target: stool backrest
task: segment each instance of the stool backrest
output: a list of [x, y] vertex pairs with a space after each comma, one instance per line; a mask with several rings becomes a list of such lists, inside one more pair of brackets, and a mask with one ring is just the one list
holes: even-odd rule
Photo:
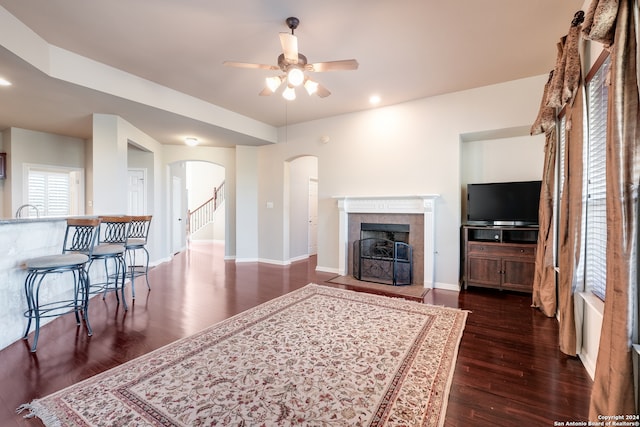
[[127, 238], [130, 239], [142, 239], [144, 242], [146, 244], [151, 222], [152, 216], [150, 215], [145, 215], [141, 216], [129, 216], [130, 221], [128, 229]]
[[100, 232], [98, 240], [99, 243], [114, 244], [124, 244], [127, 239], [128, 228], [131, 216], [100, 216]]
[[96, 218], [69, 218], [67, 221], [67, 226], [63, 246], [62, 253], [75, 252], [86, 254], [90, 256], [97, 241], [100, 219]]

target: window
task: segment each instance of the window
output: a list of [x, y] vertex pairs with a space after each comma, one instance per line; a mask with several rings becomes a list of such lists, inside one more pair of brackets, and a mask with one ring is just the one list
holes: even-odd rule
[[587, 78], [587, 122], [586, 126], [588, 138], [586, 157], [586, 165], [584, 178], [586, 191], [584, 236], [585, 240], [585, 256], [584, 271], [586, 288], [604, 300], [606, 287], [606, 250], [607, 228], [606, 203], [606, 135], [608, 91], [607, 76], [609, 70], [610, 62], [608, 54], [604, 61], [595, 63], [593, 75]]
[[31, 164], [25, 166], [25, 197], [26, 203], [36, 207], [40, 217], [62, 217], [74, 215], [80, 215], [84, 213], [83, 204], [83, 174], [81, 169], [65, 168]]

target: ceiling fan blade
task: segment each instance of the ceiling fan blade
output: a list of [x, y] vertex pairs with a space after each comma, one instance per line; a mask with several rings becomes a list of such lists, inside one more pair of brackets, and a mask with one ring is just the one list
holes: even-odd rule
[[272, 65], [261, 64], [251, 63], [240, 62], [228, 61], [223, 61], [223, 65], [232, 67], [241, 68], [258, 69], [275, 70], [279, 70], [280, 68], [276, 66]]
[[297, 38], [295, 35], [288, 33], [284, 33], [280, 32], [280, 39], [284, 56], [287, 62], [291, 64], [298, 64], [298, 47]]
[[269, 96], [273, 94], [275, 92], [271, 91], [268, 87], [265, 87], [259, 94], [259, 96]]
[[319, 84], [318, 85], [316, 94], [321, 98], [323, 98], [327, 97], [332, 94], [331, 93], [327, 88]]
[[342, 60], [323, 62], [309, 64], [305, 67], [308, 71], [319, 72], [333, 71], [352, 70], [356, 70], [359, 65], [356, 59], [350, 59], [348, 60]]

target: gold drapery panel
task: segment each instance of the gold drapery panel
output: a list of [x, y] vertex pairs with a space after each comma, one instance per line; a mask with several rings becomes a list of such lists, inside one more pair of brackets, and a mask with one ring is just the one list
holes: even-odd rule
[[639, 7], [635, 0], [621, 0], [615, 25], [615, 37], [611, 50], [611, 85], [609, 91], [607, 130], [607, 207], [608, 227], [607, 250], [607, 280], [603, 320], [589, 415], [591, 421], [598, 421], [598, 415], [622, 415], [635, 413], [631, 334], [632, 330], [632, 314], [630, 310], [633, 301], [637, 301], [638, 283], [638, 189], [640, 182], [640, 170], [634, 166], [640, 164], [639, 96], [637, 74], [637, 45], [636, 39], [637, 23], [634, 16], [634, 8]]
[[[538, 115], [530, 131], [531, 135], [545, 133], [545, 153], [539, 209], [539, 231], [537, 244], [535, 270], [532, 294], [532, 306], [540, 308], [543, 313], [550, 317], [555, 315], [557, 307], [556, 283], [553, 254], [553, 212], [555, 177], [555, 166], [557, 139], [556, 128], [556, 108], [549, 105], [549, 97], [554, 80], [555, 70], [551, 72], [545, 85]], [[563, 58], [563, 44], [559, 42], [556, 63], [557, 70], [561, 65]]]
[[553, 213], [557, 138], [555, 128], [555, 109], [553, 109], [554, 119], [552, 128], [546, 134], [545, 153], [539, 211], [539, 232], [537, 246], [532, 298], [532, 307], [538, 307], [547, 317], [553, 317], [557, 309], [556, 279], [553, 255], [554, 238], [553, 233]]
[[559, 345], [561, 352], [575, 357], [577, 348], [574, 308], [574, 297], [576, 268], [578, 264], [580, 251], [582, 211], [583, 137], [583, 91], [579, 89], [572, 103], [566, 106], [566, 121], [564, 171], [564, 182], [559, 211], [559, 231], [558, 235], [559, 257], [558, 305], [559, 321]]

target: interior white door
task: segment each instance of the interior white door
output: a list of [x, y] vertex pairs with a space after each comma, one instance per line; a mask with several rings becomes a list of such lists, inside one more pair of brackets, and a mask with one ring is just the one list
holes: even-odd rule
[[146, 169], [128, 169], [128, 215], [142, 215], [146, 214]]
[[183, 246], [183, 237], [182, 239], [184, 224], [182, 220], [182, 181], [180, 177], [172, 176], [172, 201], [171, 205], [172, 219], [172, 252], [175, 253], [179, 252]]
[[313, 255], [317, 254], [317, 240], [318, 218], [318, 183], [317, 179], [312, 178], [309, 180], [309, 184], [308, 219], [308, 254]]

